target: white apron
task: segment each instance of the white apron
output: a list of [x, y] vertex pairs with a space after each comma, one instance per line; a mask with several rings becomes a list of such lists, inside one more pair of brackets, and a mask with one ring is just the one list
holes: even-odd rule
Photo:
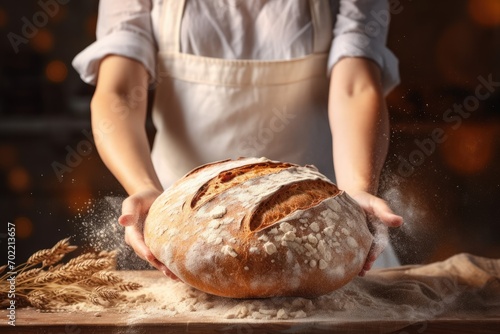
[[331, 138], [327, 115], [328, 97], [327, 59], [332, 37], [332, 22], [328, 1], [316, 0], [310, 1], [311, 13], [314, 30], [313, 54], [297, 59], [276, 61], [220, 59], [180, 53], [180, 31], [184, 2], [179, 0], [166, 0], [163, 4], [159, 42], [159, 69], [153, 117], [157, 132], [152, 154], [154, 165], [163, 185], [167, 186], [190, 170], [202, 164], [218, 160], [248, 156], [264, 157], [300, 164], [313, 164], [333, 180], [333, 172]]
[[152, 152], [152, 159], [161, 183], [165, 188], [195, 167], [214, 161], [245, 156], [263, 157], [302, 165], [313, 164], [334, 182], [331, 135], [328, 120], [328, 96], [327, 59], [333, 36], [331, 12], [328, 1], [309, 0], [314, 33], [313, 53], [304, 57], [287, 60], [242, 60], [210, 58], [180, 52], [180, 32], [185, 0], [165, 0], [163, 4], [160, 27], [157, 83], [155, 101], [153, 107], [153, 119], [157, 132]]

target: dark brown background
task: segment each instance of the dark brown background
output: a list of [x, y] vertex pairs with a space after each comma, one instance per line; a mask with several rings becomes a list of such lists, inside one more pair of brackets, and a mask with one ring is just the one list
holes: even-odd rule
[[[500, 257], [500, 87], [496, 87], [487, 99], [477, 105], [467, 118], [461, 116], [461, 125], [442, 119], [455, 104], [473, 103], [480, 77], [500, 82], [500, 0], [473, 0], [419, 1], [391, 1], [393, 10], [389, 46], [399, 58], [402, 83], [388, 98], [393, 129], [390, 150], [380, 191], [405, 218], [406, 226], [393, 232], [394, 242], [404, 263], [429, 262], [443, 259], [455, 253], [466, 252], [489, 257]], [[108, 224], [116, 216], [104, 196], [124, 196], [123, 190], [102, 164], [93, 145], [86, 145], [85, 131], [89, 131], [89, 103], [93, 88], [84, 84], [70, 65], [71, 58], [94, 40], [97, 0], [75, 1], [61, 1], [53, 15], [44, 23], [40, 13], [43, 9], [38, 2], [5, 1], [0, 6], [0, 181], [0, 215], [3, 227], [0, 231], [1, 263], [5, 262], [7, 222], [15, 222], [17, 229], [17, 262], [24, 261], [35, 250], [50, 246], [61, 238], [72, 235], [75, 243], [95, 248], [101, 244], [91, 241], [97, 237], [88, 226]], [[22, 37], [23, 20], [34, 21], [42, 24], [15, 53], [8, 37], [14, 33]], [[84, 155], [60, 182], [53, 168], [54, 163], [66, 164], [68, 152], [80, 148]], [[431, 142], [433, 132], [441, 131], [439, 143]], [[401, 161], [411, 161], [415, 165], [410, 173]], [[427, 143], [427, 154], [414, 140]], [[120, 233], [106, 228], [105, 233], [116, 235]], [[110, 244], [122, 243], [117, 237]]]

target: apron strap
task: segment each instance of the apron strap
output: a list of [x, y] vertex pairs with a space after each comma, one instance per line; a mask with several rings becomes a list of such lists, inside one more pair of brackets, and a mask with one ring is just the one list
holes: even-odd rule
[[164, 0], [163, 2], [160, 22], [161, 26], [159, 49], [166, 52], [173, 53], [180, 53], [180, 32], [182, 19], [184, 10], [185, 0]]
[[[180, 32], [185, 3], [186, 0], [163, 0], [162, 11], [160, 23], [162, 26], [159, 47], [161, 51], [172, 53], [180, 53]], [[325, 53], [330, 49], [333, 33], [332, 14], [330, 6], [330, 1], [326, 0], [309, 0], [311, 16], [313, 27], [313, 53]]]
[[326, 0], [310, 0], [309, 3], [310, 4], [311, 18], [313, 26], [313, 33], [314, 37], [313, 44], [313, 53], [327, 53], [330, 48], [333, 36], [333, 31], [332, 14], [330, 6], [330, 1]]

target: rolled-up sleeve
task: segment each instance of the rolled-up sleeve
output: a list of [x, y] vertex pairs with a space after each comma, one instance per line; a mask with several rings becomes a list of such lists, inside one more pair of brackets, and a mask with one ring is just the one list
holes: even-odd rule
[[394, 54], [386, 47], [387, 36], [390, 18], [390, 14], [388, 0], [340, 0], [337, 7], [334, 11], [335, 16], [334, 35], [329, 55], [328, 66], [328, 73], [330, 73], [334, 65], [341, 59], [345, 57], [361, 57], [368, 58], [376, 62], [382, 70], [382, 82], [384, 93], [388, 94], [400, 81], [398, 65], [398, 61]]
[[118, 55], [127, 57], [141, 62], [149, 73], [151, 82], [153, 82], [155, 77], [155, 66], [157, 49], [152, 30], [151, 18], [152, 0], [101, 0], [99, 4], [99, 10], [97, 26], [97, 40], [82, 51], [73, 60], [72, 65], [80, 75], [83, 81], [90, 84], [96, 84], [100, 61], [107, 55]]

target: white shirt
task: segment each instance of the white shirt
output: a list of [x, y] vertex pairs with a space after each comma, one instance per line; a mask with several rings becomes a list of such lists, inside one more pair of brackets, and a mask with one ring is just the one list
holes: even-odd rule
[[[313, 30], [308, 2], [292, 0], [188, 0], [185, 6], [180, 35], [181, 52], [200, 56], [230, 59], [249, 59], [266, 60], [289, 59], [306, 56], [312, 52]], [[162, 0], [101, 0], [99, 6], [99, 15], [97, 27], [97, 40], [74, 58], [73, 65], [85, 82], [95, 85], [100, 61], [106, 56], [112, 54], [128, 57], [141, 62], [150, 74], [152, 83], [155, 79], [157, 40], [161, 28], [159, 25]], [[332, 42], [329, 55], [328, 66], [325, 70], [329, 73], [334, 65], [343, 57], [363, 57], [371, 59], [377, 63], [382, 71], [383, 87], [386, 94], [399, 83], [398, 60], [386, 46], [389, 7], [387, 0], [331, 0], [331, 7], [334, 26]]]

